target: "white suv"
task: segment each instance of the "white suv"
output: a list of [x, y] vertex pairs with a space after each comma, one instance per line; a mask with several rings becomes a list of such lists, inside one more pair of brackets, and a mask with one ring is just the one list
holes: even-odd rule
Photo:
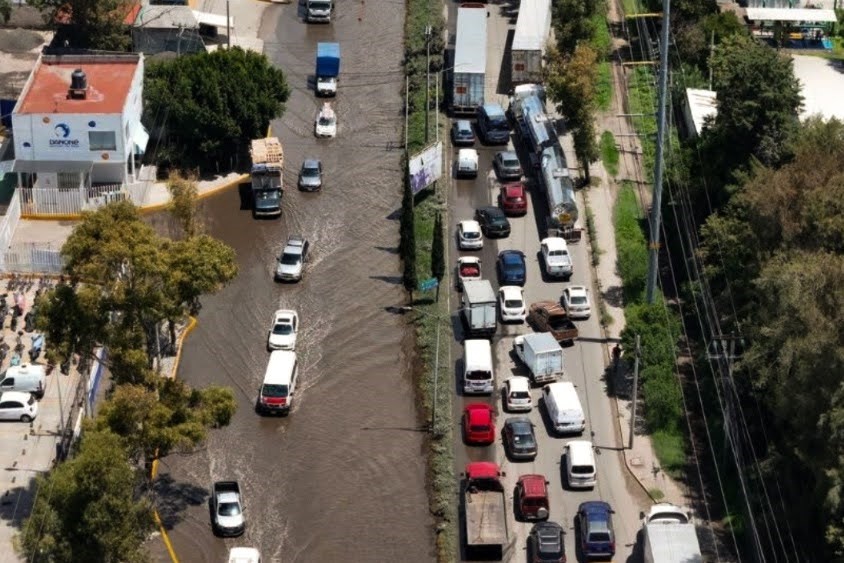
[[573, 319], [588, 319], [591, 314], [591, 306], [589, 296], [589, 292], [587, 288], [583, 286], [571, 286], [564, 289], [562, 297], [563, 305], [569, 317]]
[[24, 422], [30, 422], [36, 418], [38, 411], [38, 404], [32, 394], [25, 392], [10, 391], [0, 394], [0, 420], [14, 420]]
[[480, 225], [477, 221], [471, 220], [466, 220], [458, 223], [457, 233], [458, 241], [458, 248], [462, 250], [479, 250], [483, 248], [483, 238]]
[[504, 403], [505, 411], [510, 412], [528, 412], [532, 410], [532, 400], [530, 394], [530, 381], [527, 377], [519, 376], [515, 376], [505, 380], [504, 393]]

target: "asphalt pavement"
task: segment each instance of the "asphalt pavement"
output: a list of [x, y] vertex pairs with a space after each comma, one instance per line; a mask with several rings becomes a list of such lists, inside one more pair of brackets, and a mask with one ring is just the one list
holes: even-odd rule
[[[580, 335], [574, 346], [564, 348], [566, 379], [575, 384], [587, 418], [587, 427], [581, 439], [592, 440], [596, 455], [598, 485], [591, 491], [564, 490], [561, 459], [565, 443], [572, 438], [559, 438], [549, 432], [544, 410], [536, 407], [541, 389], [533, 389], [534, 408], [529, 415], [535, 426], [539, 454], [532, 462], [511, 462], [506, 457], [500, 440], [490, 447], [469, 447], [462, 444], [460, 431], [455, 432], [455, 469], [459, 474], [467, 462], [483, 460], [497, 461], [505, 473], [505, 488], [508, 492], [509, 527], [513, 534], [512, 546], [504, 560], [524, 561], [526, 540], [532, 524], [515, 522], [512, 490], [520, 474], [542, 473], [550, 483], [550, 520], [560, 523], [566, 530], [566, 553], [570, 560], [582, 558], [575, 548], [574, 516], [580, 503], [589, 500], [605, 500], [613, 506], [617, 553], [614, 561], [633, 561], [632, 553], [640, 525], [638, 513], [648, 505], [647, 497], [625, 468], [616, 403], [609, 395], [605, 378], [608, 348], [598, 320], [597, 305], [593, 302], [593, 314], [590, 319], [577, 322]], [[568, 283], [543, 280], [538, 255], [547, 203], [540, 187], [529, 179], [529, 208], [527, 216], [511, 219], [510, 237], [495, 240], [485, 239], [484, 249], [474, 254], [481, 256], [483, 276], [497, 289], [495, 263], [499, 250], [520, 249], [527, 258], [527, 279], [524, 290], [526, 304], [542, 300], [558, 300], [566, 284], [595, 287], [586, 240], [570, 246], [574, 264], [574, 275]], [[450, 263], [463, 253], [456, 249], [454, 229], [458, 221], [472, 218], [477, 207], [496, 204], [498, 188], [492, 169], [492, 160], [496, 152], [508, 148], [503, 146], [489, 147], [476, 143], [480, 155], [479, 174], [476, 180], [451, 180], [449, 189]], [[500, 102], [506, 109], [508, 84], [499, 80], [508, 34], [514, 23], [505, 7], [489, 4], [486, 100]], [[532, 331], [527, 324], [500, 325], [493, 342], [497, 388], [511, 375], [526, 375], [526, 370], [511, 357], [512, 340], [517, 335]], [[508, 416], [503, 411], [500, 392], [488, 397], [463, 396], [459, 387], [462, 352], [459, 328], [450, 351], [454, 361], [455, 375], [453, 423], [458, 430], [463, 407], [470, 402], [484, 401], [496, 406], [498, 432]], [[448, 29], [454, 35], [456, 6], [450, 6]], [[455, 316], [459, 307], [459, 295], [452, 290], [450, 309]], [[509, 148], [521, 149], [517, 139], [511, 139]], [[456, 150], [448, 146], [446, 158], [454, 158]], [[579, 195], [580, 213], [584, 217], [583, 202]], [[571, 163], [575, 155], [566, 153]]]

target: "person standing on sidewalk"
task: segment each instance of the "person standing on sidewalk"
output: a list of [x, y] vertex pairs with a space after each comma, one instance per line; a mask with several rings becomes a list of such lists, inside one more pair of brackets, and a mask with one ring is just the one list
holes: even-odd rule
[[620, 346], [617, 342], [612, 350], [613, 368], [617, 371], [619, 367], [620, 360], [621, 354], [621, 350]]

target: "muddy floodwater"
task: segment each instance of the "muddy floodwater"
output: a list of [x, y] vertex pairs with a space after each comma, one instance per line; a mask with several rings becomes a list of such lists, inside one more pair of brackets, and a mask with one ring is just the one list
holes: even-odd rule
[[[402, 54], [403, 2], [341, 4], [334, 22], [327, 26], [305, 25], [301, 20], [302, 6], [295, 3], [267, 8], [262, 34], [267, 56], [285, 72], [292, 91], [284, 118], [273, 123], [273, 132], [283, 143], [286, 163], [283, 217], [279, 220], [255, 220], [236, 189], [205, 199], [200, 208], [208, 231], [236, 249], [240, 270], [237, 280], [217, 295], [203, 299], [198, 326], [187, 339], [178, 376], [196, 387], [215, 383], [233, 387], [240, 407], [230, 427], [212, 432], [201, 452], [166, 457], [161, 466], [160, 501], [175, 551], [181, 561], [224, 561], [229, 547], [259, 547], [265, 562], [282, 561], [427, 562], [433, 560], [433, 534], [425, 490], [424, 433], [420, 431], [411, 379], [407, 319], [387, 311], [404, 300], [397, 251], [403, 88]], [[296, 308], [302, 321], [297, 350], [301, 370], [294, 411], [288, 418], [261, 418], [253, 408], [267, 362], [266, 335], [274, 309]], [[340, 128], [336, 140], [315, 140], [312, 121], [321, 103], [309, 88], [318, 41], [337, 41], [342, 45], [341, 82], [334, 104]], [[207, 497], [213, 480], [237, 479], [245, 496], [246, 534], [240, 539], [215, 539], [210, 530]], [[289, 233], [303, 234], [312, 247], [302, 283], [279, 285], [272, 280], [274, 261]], [[322, 193], [309, 194], [296, 191], [297, 170], [305, 156], [321, 158], [326, 171]]]

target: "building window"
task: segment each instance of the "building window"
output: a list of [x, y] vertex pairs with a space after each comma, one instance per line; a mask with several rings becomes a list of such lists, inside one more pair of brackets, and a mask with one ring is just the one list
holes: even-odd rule
[[88, 132], [89, 138], [90, 151], [100, 151], [104, 150], [108, 151], [112, 151], [116, 150], [116, 134], [112, 131], [92, 131]]

